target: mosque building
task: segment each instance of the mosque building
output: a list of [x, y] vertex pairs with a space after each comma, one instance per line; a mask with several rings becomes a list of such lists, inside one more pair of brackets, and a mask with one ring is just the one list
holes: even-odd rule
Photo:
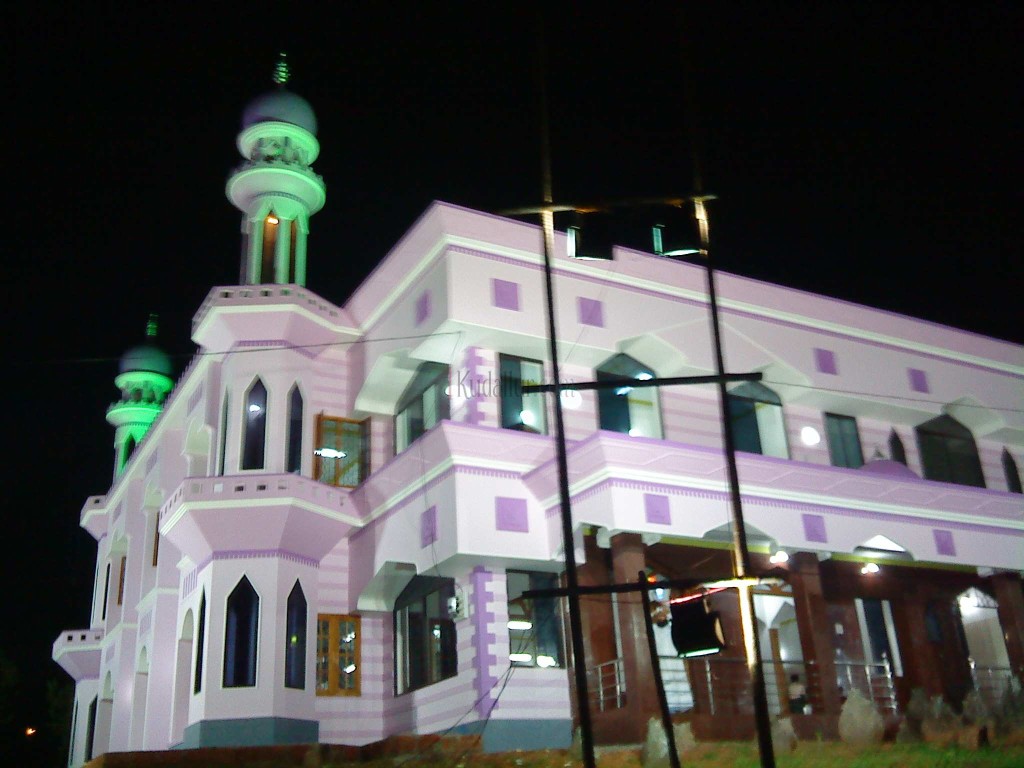
[[[282, 83], [247, 106], [236, 142], [243, 161], [227, 181], [226, 196], [243, 213], [240, 284], [213, 287], [193, 318], [194, 357], [176, 378], [151, 321], [145, 343], [124, 354], [115, 383], [121, 395], [105, 414], [114, 431], [114, 476], [108, 490], [85, 501], [79, 522], [98, 543], [89, 625], [60, 632], [52, 656], [76, 681], [69, 766], [108, 752], [220, 746], [329, 743], [364, 745], [402, 734], [479, 733], [485, 750], [568, 746], [576, 712], [563, 599], [524, 599], [524, 591], [558, 586], [564, 569], [552, 400], [521, 386], [550, 379], [540, 228], [536, 225], [439, 202], [430, 206], [343, 305], [305, 288], [312, 218], [325, 204], [326, 183], [312, 168], [320, 151], [315, 111]], [[1024, 350], [1019, 345], [736, 275], [718, 274], [719, 304], [729, 370], [759, 372], [762, 378], [730, 387], [727, 425], [735, 441], [747, 535], [756, 571], [782, 573], [781, 583], [756, 589], [754, 598], [771, 710], [787, 711], [787, 684], [795, 674], [806, 688], [806, 705], [793, 716], [799, 734], [834, 733], [842, 701], [856, 689], [887, 710], [900, 710], [916, 687], [959, 704], [971, 690], [992, 698], [1024, 671], [1024, 512], [1020, 468], [1024, 458]], [[633, 387], [562, 393], [578, 581], [591, 586], [651, 577], [717, 579], [730, 574], [729, 494], [717, 389], [713, 386]], [[638, 380], [714, 373], [704, 267], [667, 257], [656, 227], [649, 242], [615, 247], [613, 261], [577, 259], [575, 229], [556, 232], [553, 264], [563, 380]], [[638, 596], [582, 601], [590, 706], [598, 742], [639, 741], [658, 704]], [[671, 708], [686, 711], [699, 738], [750, 736], [754, 729], [735, 589], [702, 597], [721, 619], [725, 646], [713, 654], [680, 659], [662, 627], [656, 644]], [[664, 591], [653, 596], [661, 606], [683, 597]]]

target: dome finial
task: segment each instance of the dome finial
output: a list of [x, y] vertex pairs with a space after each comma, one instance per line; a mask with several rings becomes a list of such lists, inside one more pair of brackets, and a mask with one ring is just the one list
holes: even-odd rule
[[158, 315], [155, 313], [150, 313], [146, 327], [146, 338], [156, 338], [158, 331]]
[[278, 86], [284, 86], [290, 78], [290, 72], [286, 57], [288, 55], [284, 52], [280, 52], [278, 61], [275, 66], [272, 79]]

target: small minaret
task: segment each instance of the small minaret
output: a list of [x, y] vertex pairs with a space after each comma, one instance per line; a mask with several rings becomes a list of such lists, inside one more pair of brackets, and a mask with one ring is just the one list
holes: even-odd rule
[[323, 207], [326, 194], [324, 181], [310, 167], [319, 154], [316, 116], [308, 102], [285, 88], [290, 76], [283, 52], [274, 72], [275, 89], [256, 98], [244, 110], [241, 130], [237, 138], [237, 146], [245, 162], [235, 170], [227, 182], [226, 193], [230, 201], [243, 212], [242, 229], [243, 238], [240, 282], [244, 284], [289, 283], [306, 285], [306, 245], [309, 228], [309, 218]]
[[119, 477], [136, 447], [142, 440], [162, 410], [164, 401], [173, 386], [171, 362], [169, 356], [154, 344], [157, 333], [157, 316], [151, 313], [146, 328], [146, 342], [127, 351], [121, 358], [115, 384], [121, 393], [121, 399], [109, 407], [106, 416], [108, 422], [115, 427], [114, 449], [115, 453], [114, 478]]

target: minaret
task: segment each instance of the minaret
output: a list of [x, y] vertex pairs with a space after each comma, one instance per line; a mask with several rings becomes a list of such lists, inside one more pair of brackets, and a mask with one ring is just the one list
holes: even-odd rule
[[243, 238], [240, 282], [244, 284], [289, 283], [306, 284], [306, 244], [309, 228], [309, 217], [323, 207], [326, 195], [324, 181], [310, 167], [319, 154], [316, 116], [307, 101], [284, 88], [290, 75], [282, 53], [274, 74], [275, 89], [256, 98], [244, 110], [241, 130], [237, 138], [237, 146], [245, 161], [228, 180], [226, 193], [230, 201], [243, 212], [242, 230]]
[[172, 367], [169, 356], [154, 344], [157, 333], [157, 316], [151, 313], [146, 328], [146, 342], [127, 351], [121, 358], [115, 384], [121, 392], [121, 400], [109, 406], [106, 417], [108, 422], [115, 427], [114, 447], [115, 451], [114, 478], [120, 475], [132, 454], [162, 410], [164, 401], [173, 386]]

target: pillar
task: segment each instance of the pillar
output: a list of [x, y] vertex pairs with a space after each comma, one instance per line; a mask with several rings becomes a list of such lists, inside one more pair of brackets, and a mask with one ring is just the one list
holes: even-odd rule
[[816, 555], [802, 552], [794, 555], [790, 562], [791, 579], [797, 622], [804, 661], [808, 669], [817, 670], [816, 679], [807, 679], [806, 684], [810, 701], [815, 713], [838, 716], [841, 708], [830, 623], [824, 596], [819, 562]]
[[289, 261], [291, 254], [291, 240], [292, 220], [279, 217], [275, 246], [274, 262], [275, 266], [273, 276], [263, 276], [262, 282], [288, 283]]
[[[659, 716], [660, 708], [646, 634], [647, 630], [641, 595], [635, 592], [617, 594], [619, 632], [628, 711], [632, 714], [628, 726], [636, 731], [627, 740], [634, 742], [644, 741], [648, 719]], [[636, 583], [639, 572], [645, 570], [645, 557], [644, 546], [640, 534], [622, 533], [611, 538], [611, 547], [613, 571], [613, 583]]]
[[1015, 573], [1000, 573], [992, 576], [991, 581], [998, 606], [998, 616], [1011, 667], [1018, 679], [1024, 679], [1024, 589], [1020, 575]]
[[250, 284], [257, 284], [261, 282], [262, 258], [264, 226], [264, 219], [260, 217], [248, 221], [249, 233], [248, 274], [243, 276], [243, 282]]
[[901, 641], [901, 657], [904, 668], [904, 674], [908, 679], [910, 688], [920, 687], [924, 689], [929, 697], [946, 695], [940, 667], [940, 661], [928, 636], [927, 625], [927, 607], [928, 595], [923, 593], [921, 589], [911, 584], [907, 584], [903, 586], [902, 612], [902, 622], [898, 622], [898, 636]]

